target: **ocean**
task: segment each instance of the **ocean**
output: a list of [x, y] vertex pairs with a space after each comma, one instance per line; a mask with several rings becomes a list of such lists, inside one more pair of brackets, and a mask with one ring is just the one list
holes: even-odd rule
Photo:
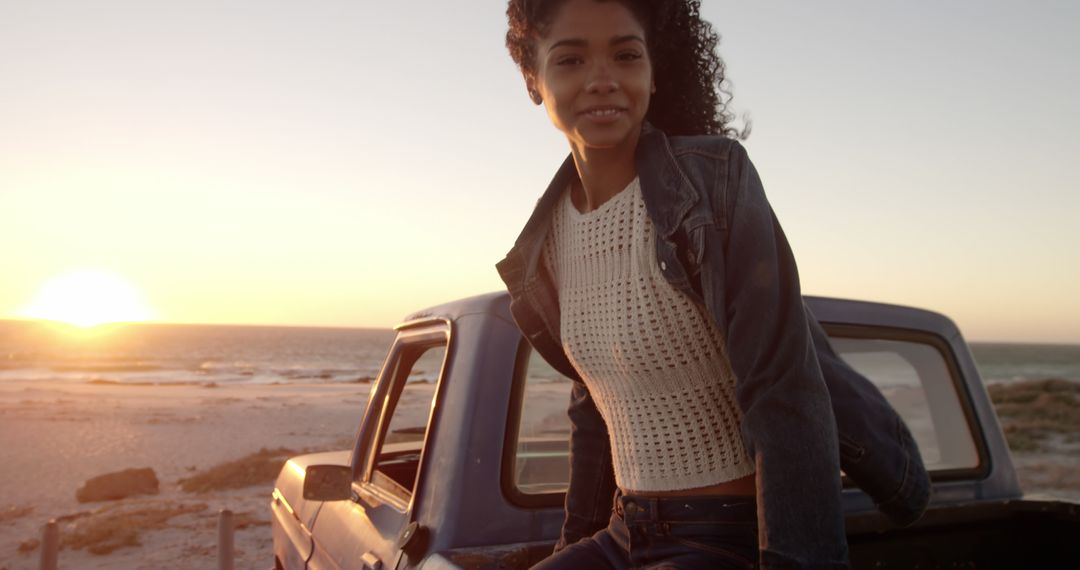
[[15, 379], [27, 380], [39, 379], [129, 383], [244, 383], [335, 382], [366, 382], [377, 375], [395, 334], [391, 329], [335, 328], [213, 325], [125, 324], [73, 332], [70, 327], [35, 321], [0, 320], [0, 381]]
[[[376, 377], [395, 333], [389, 329], [211, 325], [123, 324], [72, 334], [70, 328], [37, 321], [0, 320], [0, 382], [12, 380], [59, 380], [77, 382], [152, 384], [181, 383], [254, 383], [367, 382]], [[983, 379], [989, 383], [1011, 382], [1027, 379], [1061, 378], [1080, 382], [1080, 345], [1054, 345], [1007, 343], [972, 343], [971, 348]], [[433, 381], [434, 370], [412, 376], [411, 381]]]
[[981, 376], [988, 383], [1000, 383], [1031, 379], [1057, 378], [1075, 381], [1080, 381], [1080, 345], [1004, 343], [982, 343], [972, 342], [970, 346]]

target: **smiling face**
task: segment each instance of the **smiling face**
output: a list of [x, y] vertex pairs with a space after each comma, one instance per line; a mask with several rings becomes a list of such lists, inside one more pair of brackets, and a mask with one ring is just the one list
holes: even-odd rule
[[545, 36], [537, 41], [535, 74], [525, 79], [535, 102], [543, 102], [554, 125], [566, 134], [572, 146], [580, 150], [617, 148], [635, 145], [654, 90], [652, 67], [646, 47], [644, 29], [627, 8], [617, 1], [568, 0], [557, 11]]

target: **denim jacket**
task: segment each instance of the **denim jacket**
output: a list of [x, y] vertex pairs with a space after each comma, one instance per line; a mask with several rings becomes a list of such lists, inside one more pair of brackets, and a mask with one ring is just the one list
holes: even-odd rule
[[[724, 336], [726, 352], [737, 378], [736, 399], [743, 414], [741, 433], [747, 452], [755, 463], [762, 568], [847, 568], [847, 549], [841, 495], [840, 467], [898, 525], [917, 521], [929, 501], [930, 481], [910, 432], [877, 388], [840, 359], [831, 347], [823, 330], [803, 302], [793, 254], [766, 198], [758, 175], [739, 142], [720, 136], [671, 137], [645, 123], [634, 158], [647, 213], [656, 231], [656, 258], [663, 275], [677, 289], [704, 308]], [[552, 210], [561, 193], [577, 175], [572, 158], [566, 159], [540, 200], [512, 250], [496, 265], [510, 292], [512, 316], [528, 341], [554, 368], [575, 381], [568, 412], [571, 422], [571, 476], [566, 498], [566, 518], [557, 550], [606, 526], [615, 487], [608, 431], [592, 399], [564, 352], [560, 338], [558, 293], [541, 256]]]

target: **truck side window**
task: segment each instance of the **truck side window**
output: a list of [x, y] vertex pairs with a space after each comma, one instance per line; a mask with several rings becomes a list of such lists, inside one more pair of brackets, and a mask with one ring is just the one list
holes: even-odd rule
[[523, 387], [517, 433], [516, 452], [512, 465], [512, 487], [522, 495], [542, 495], [565, 492], [569, 479], [569, 449], [570, 423], [567, 414], [572, 381], [553, 369], [537, 354], [528, 347], [523, 347], [529, 354], [523, 382]]
[[929, 471], [975, 468], [979, 465], [978, 453], [957, 390], [957, 384], [941, 351], [931, 344], [916, 341], [832, 336], [829, 340], [843, 360], [872, 381], [901, 416], [911, 431], [918, 445], [925, 465]]
[[433, 401], [446, 353], [446, 344], [426, 344], [407, 348], [402, 351], [396, 364], [383, 412], [371, 478], [371, 484], [384, 490], [406, 503], [414, 492], [422, 453], [431, 414]]

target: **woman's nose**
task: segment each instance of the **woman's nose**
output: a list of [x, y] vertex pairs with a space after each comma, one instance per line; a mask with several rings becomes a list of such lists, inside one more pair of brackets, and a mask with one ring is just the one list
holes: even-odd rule
[[614, 92], [619, 88], [618, 83], [605, 63], [600, 63], [592, 66], [586, 82], [586, 91], [590, 93], [596, 93], [601, 94]]

